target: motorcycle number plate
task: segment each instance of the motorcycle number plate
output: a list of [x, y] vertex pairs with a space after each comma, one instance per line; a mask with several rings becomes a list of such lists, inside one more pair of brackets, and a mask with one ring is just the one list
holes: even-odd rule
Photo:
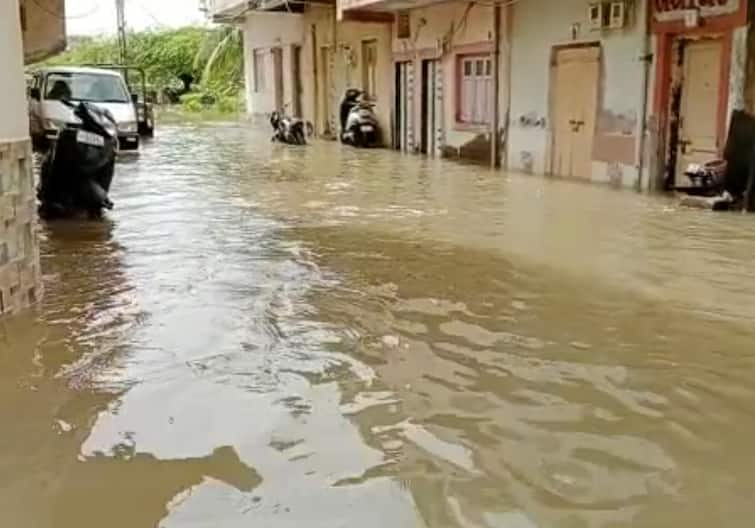
[[77, 133], [77, 142], [80, 143], [98, 147], [103, 147], [105, 143], [104, 138], [96, 134], [87, 131], [79, 130]]
[[359, 127], [362, 132], [372, 132], [373, 130], [373, 126], [369, 125], [363, 125]]

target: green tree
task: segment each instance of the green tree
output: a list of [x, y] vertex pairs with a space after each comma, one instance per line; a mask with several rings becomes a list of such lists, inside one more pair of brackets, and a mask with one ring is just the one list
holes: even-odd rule
[[[135, 32], [128, 35], [128, 63], [145, 68], [148, 84], [158, 90], [169, 88], [186, 94], [189, 109], [198, 109], [212, 103], [227, 111], [240, 109], [240, 91], [243, 85], [243, 47], [241, 31], [231, 26], [219, 26], [214, 28], [193, 27]], [[110, 36], [72, 38], [68, 50], [60, 55], [48, 60], [45, 64], [68, 65], [77, 65], [99, 63], [117, 63], [119, 58], [117, 38]]]

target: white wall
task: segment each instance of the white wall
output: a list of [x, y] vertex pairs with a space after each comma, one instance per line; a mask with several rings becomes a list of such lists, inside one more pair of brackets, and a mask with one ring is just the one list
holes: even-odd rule
[[[304, 36], [304, 27], [301, 15], [285, 13], [261, 12], [252, 11], [248, 14], [243, 25], [244, 35], [247, 112], [251, 114], [268, 114], [275, 110], [275, 85], [274, 62], [272, 54], [272, 48], [281, 48], [283, 52], [283, 80], [284, 88], [283, 103], [290, 105], [292, 101], [292, 62], [291, 45], [302, 45]], [[260, 92], [255, 92], [254, 77], [254, 50], [263, 50], [265, 61], [265, 89]]]
[[22, 41], [18, 0], [0, 0], [0, 94], [0, 141], [19, 140], [29, 137], [29, 127], [25, 89]]
[[[635, 13], [631, 14], [632, 23], [623, 30], [593, 31], [588, 27], [588, 3], [584, 0], [530, 0], [514, 4], [511, 28], [511, 96], [508, 162], [510, 168], [542, 174], [550, 171], [551, 117], [549, 111], [550, 83], [550, 63], [553, 46], [581, 42], [600, 42], [602, 47], [602, 68], [599, 95], [595, 153], [599, 159], [593, 163], [593, 180], [606, 181], [617, 178], [616, 170], [622, 171], [618, 177], [623, 185], [632, 185], [636, 177], [636, 168], [633, 160], [623, 159], [614, 163], [609, 159], [618, 145], [622, 145], [624, 153], [635, 139], [644, 89], [641, 38], [644, 33], [636, 2]], [[530, 124], [545, 119], [545, 127]], [[572, 34], [573, 25], [576, 29], [576, 40]], [[521, 118], [526, 118], [526, 124], [521, 124]], [[528, 166], [527, 160], [532, 160], [532, 165]]]

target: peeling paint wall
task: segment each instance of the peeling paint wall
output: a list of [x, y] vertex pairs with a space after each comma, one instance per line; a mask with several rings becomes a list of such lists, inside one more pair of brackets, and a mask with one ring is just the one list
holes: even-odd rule
[[644, 3], [636, 2], [630, 12], [629, 23], [624, 29], [604, 30], [591, 30], [588, 18], [588, 3], [583, 0], [561, 0], [557, 3], [546, 0], [530, 0], [514, 4], [511, 28], [511, 96], [508, 154], [508, 166], [513, 169], [547, 175], [551, 169], [552, 130], [550, 65], [554, 46], [593, 42], [600, 43], [602, 51], [601, 75], [596, 125], [592, 158], [592, 180], [632, 187], [637, 183], [637, 139], [641, 121], [640, 116], [644, 92], [644, 64], [640, 59], [645, 31], [639, 22]]

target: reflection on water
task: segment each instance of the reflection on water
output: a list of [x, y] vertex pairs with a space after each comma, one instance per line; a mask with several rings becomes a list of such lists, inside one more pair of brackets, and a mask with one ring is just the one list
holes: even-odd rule
[[750, 526], [755, 469], [749, 449], [752, 434], [755, 282], [748, 270], [755, 243], [752, 217], [677, 210], [670, 201], [584, 185], [493, 173], [483, 169], [378, 151], [357, 151], [326, 143], [298, 149], [270, 143], [268, 131], [225, 124], [168, 127], [154, 144], [119, 165], [114, 191], [117, 208], [104, 223], [58, 223], [42, 229], [46, 298], [35, 313], [0, 322], [0, 524], [39, 528], [241, 526], [485, 527]]

